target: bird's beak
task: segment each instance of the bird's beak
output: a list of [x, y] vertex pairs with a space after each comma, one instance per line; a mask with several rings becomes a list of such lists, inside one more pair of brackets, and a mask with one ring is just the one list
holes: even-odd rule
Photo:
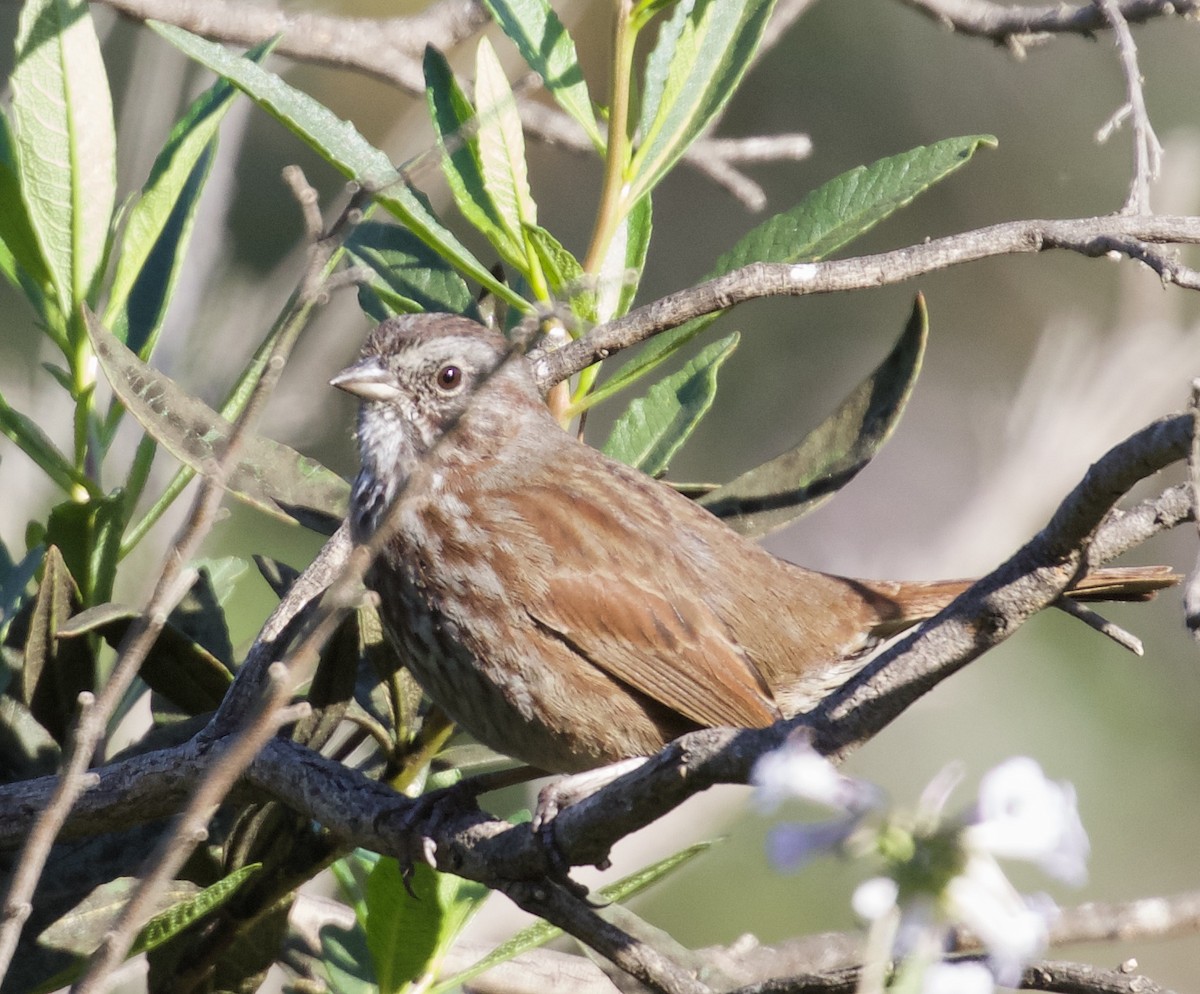
[[376, 357], [367, 357], [360, 360], [335, 375], [330, 381], [332, 385], [364, 400], [373, 401], [385, 401], [394, 400], [399, 394], [393, 378]]

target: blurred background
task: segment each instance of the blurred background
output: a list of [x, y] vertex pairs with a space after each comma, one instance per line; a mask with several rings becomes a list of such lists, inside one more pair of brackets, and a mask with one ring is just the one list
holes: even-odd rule
[[[924, 370], [897, 434], [874, 463], [830, 503], [769, 541], [772, 551], [805, 565], [853, 575], [902, 578], [971, 575], [993, 568], [1039, 528], [1090, 463], [1133, 430], [1183, 406], [1200, 367], [1200, 296], [1168, 288], [1136, 263], [1050, 253], [977, 262], [903, 286], [845, 295], [767, 301], [741, 306], [708, 334], [742, 330], [742, 348], [723, 369], [720, 403], [671, 468], [674, 479], [723, 481], [792, 445], [882, 359], [902, 329], [916, 289], [927, 295], [932, 333]], [[1020, 60], [988, 42], [957, 37], [894, 0], [826, 0], [814, 6], [748, 76], [716, 133], [725, 137], [805, 131], [814, 151], [804, 162], [750, 168], [769, 194], [766, 213], [754, 215], [683, 166], [656, 193], [654, 238], [639, 303], [691, 284], [746, 231], [846, 169], [949, 136], [991, 132], [1000, 143], [842, 254], [878, 251], [1010, 219], [1099, 215], [1122, 207], [1133, 162], [1127, 129], [1100, 145], [1094, 135], [1126, 99], [1112, 36], [1055, 38]], [[965, 807], [980, 773], [1012, 754], [1032, 754], [1053, 778], [1073, 781], [1093, 847], [1092, 880], [1082, 892], [1054, 891], [1060, 902], [1115, 901], [1200, 888], [1200, 673], [1175, 592], [1150, 605], [1112, 608], [1108, 614], [1146, 641], [1141, 660], [1055, 611], [1033, 620], [1016, 637], [940, 687], [848, 762], [848, 771], [881, 783], [898, 803], [909, 804], [946, 761], [962, 760], [968, 773], [959, 799]], [[304, 265], [300, 213], [279, 177], [285, 164], [299, 163], [330, 205], [342, 198], [340, 179], [275, 122], [243, 102], [224, 123], [221, 156], [201, 209], [188, 272], [158, 354], [159, 365], [211, 404], [219, 402], [288, 296]], [[687, 945], [725, 944], [750, 931], [764, 941], [854, 924], [847, 900], [862, 871], [828, 859], [785, 877], [766, 864], [762, 842], [770, 823], [749, 810], [744, 788], [710, 792], [615, 852], [620, 875], [697, 837], [723, 839], [711, 852], [637, 902], [634, 908]], [[125, 193], [139, 186], [180, 109], [209, 80], [157, 37], [96, 7], [117, 106], [119, 179]], [[325, 383], [357, 350], [368, 324], [345, 292], [311, 326], [261, 429], [350, 476], [355, 469], [351, 403]], [[1200, 211], [1200, 23], [1170, 18], [1135, 30], [1150, 116], [1168, 151], [1153, 203], [1163, 213]], [[276, 59], [271, 65], [334, 109], [399, 161], [423, 155], [432, 140], [421, 103], [371, 79]], [[67, 417], [40, 362], [51, 358], [22, 300], [0, 286], [0, 391], [57, 439], [69, 438]], [[530, 176], [542, 223], [578, 254], [585, 248], [601, 181], [599, 162], [535, 144]], [[320, 540], [233, 506], [208, 543], [210, 555], [262, 553], [304, 567]], [[27, 520], [42, 516], [55, 495], [22, 453], [0, 439], [0, 538], [19, 553]], [[1182, 991], [1200, 991], [1200, 938], [1056, 952], [1113, 966], [1132, 955], [1155, 980]], [[562, 11], [578, 42], [594, 99], [604, 99], [608, 8], [578, 0]], [[239, 590], [234, 643], [248, 644], [274, 602], [265, 584], [248, 573]], [[1154, 541], [1130, 561], [1168, 563], [1185, 572], [1193, 565], [1196, 534], [1190, 528]], [[313, 3], [288, 7], [382, 17], [404, 12], [393, 3]], [[501, 937], [515, 926], [511, 904], [493, 898], [476, 935]], [[432, 155], [416, 162], [416, 182], [443, 208], [448, 200]], [[186, 500], [143, 555], [145, 583], [184, 511]], [[19, 3], [0, 3], [0, 37], [13, 38]], [[603, 442], [612, 414], [601, 411], [590, 426], [592, 441]], [[123, 599], [140, 598], [137, 567], [124, 573]], [[1153, 483], [1178, 483], [1182, 467]], [[501, 42], [515, 77], [516, 55]]]

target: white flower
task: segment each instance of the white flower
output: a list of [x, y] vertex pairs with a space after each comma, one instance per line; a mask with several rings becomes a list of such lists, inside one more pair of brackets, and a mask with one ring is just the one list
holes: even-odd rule
[[1039, 955], [1048, 944], [1050, 920], [1057, 911], [1051, 903], [1039, 902], [1040, 906], [1034, 906], [1018, 893], [993, 857], [983, 853], [972, 853], [963, 872], [953, 878], [943, 891], [942, 900], [949, 916], [969, 928], [985, 947], [996, 978], [1002, 985], [1017, 986], [1024, 966]]
[[858, 885], [851, 898], [852, 908], [858, 916], [866, 921], [874, 922], [882, 918], [896, 907], [898, 896], [898, 885], [895, 880], [889, 877], [874, 877]]
[[1086, 862], [1089, 852], [1089, 841], [1078, 814], [1074, 789], [1071, 784], [1048, 781], [1037, 762], [1027, 757], [1017, 757], [997, 766], [982, 778], [974, 817], [963, 833], [965, 844], [971, 849], [999, 857], [1025, 860], [1036, 864], [1047, 874], [1072, 885], [1079, 885], [1086, 881]]
[[815, 750], [804, 734], [793, 734], [782, 746], [760, 757], [755, 763], [751, 777], [757, 805], [765, 813], [770, 813], [785, 801], [793, 799], [807, 800], [837, 811], [859, 813], [874, 805], [878, 796], [875, 786], [840, 774], [830, 761]]
[[977, 960], [965, 962], [938, 962], [931, 964], [925, 972], [922, 982], [921, 994], [994, 994], [995, 982], [989, 969]]

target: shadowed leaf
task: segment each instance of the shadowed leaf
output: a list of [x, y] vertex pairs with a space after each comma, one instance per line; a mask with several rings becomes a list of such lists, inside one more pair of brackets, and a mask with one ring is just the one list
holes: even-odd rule
[[[221, 77], [194, 102], [174, 129], [154, 162], [150, 175], [128, 210], [103, 321], [121, 340], [142, 357], [150, 355], [182, 266], [198, 203], [216, 153], [218, 128], [238, 91]], [[244, 57], [259, 63], [279, 40], [274, 38], [249, 50]]]
[[108, 600], [111, 596], [119, 555], [121, 533], [126, 520], [126, 502], [121, 490], [108, 495], [91, 499], [85, 502], [67, 501], [55, 506], [49, 514], [44, 542], [58, 547], [72, 576], [79, 585], [83, 604], [91, 606]]
[[[178, 459], [199, 473], [210, 472], [222, 453], [232, 432], [232, 425], [197, 398], [187, 393], [168, 377], [145, 364], [88, 314], [88, 327], [98, 360], [119, 399], [150, 435]], [[241, 456], [226, 479], [225, 489], [243, 501], [282, 520], [307, 522], [306, 511], [341, 519], [348, 504], [349, 485], [340, 477], [285, 445], [251, 433], [244, 434]]]
[[[231, 671], [220, 659], [182, 631], [176, 624], [177, 616], [174, 612], [143, 662], [139, 674], [149, 687], [188, 715], [206, 714], [216, 709], [232, 681]], [[80, 637], [92, 633], [101, 636], [114, 648], [119, 646], [134, 620], [141, 615], [135, 608], [109, 603], [79, 613], [59, 629], [59, 638], [87, 642]]]
[[[58, 743], [64, 743], [80, 692], [94, 688], [94, 658], [88, 642], [59, 639], [59, 631], [79, 608], [79, 592], [58, 548], [50, 545], [45, 558], [42, 577], [24, 636], [24, 664], [21, 674], [20, 700], [28, 707], [34, 718], [46, 728]], [[15, 623], [10, 637], [18, 637], [22, 634]]]
[[744, 535], [759, 536], [783, 526], [820, 505], [856, 475], [870, 461], [894, 430], [911, 392], [921, 365], [928, 327], [924, 298], [918, 294], [908, 323], [898, 342], [880, 366], [845, 398], [838, 409], [796, 447], [700, 498], [698, 502]]
[[368, 286], [394, 313], [439, 312], [472, 315], [475, 311], [474, 299], [465, 282], [443, 259], [408, 230], [393, 224], [366, 221], [358, 224], [344, 246], [355, 263], [369, 267], [377, 276]]

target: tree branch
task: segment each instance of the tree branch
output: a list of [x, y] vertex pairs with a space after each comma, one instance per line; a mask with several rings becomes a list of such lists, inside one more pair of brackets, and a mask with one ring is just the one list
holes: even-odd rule
[[811, 263], [755, 263], [640, 307], [553, 352], [535, 348], [529, 356], [543, 390], [591, 365], [663, 331], [750, 300], [775, 296], [801, 296], [893, 285], [952, 266], [1000, 256], [1065, 249], [1090, 257], [1119, 253], [1151, 266], [1165, 282], [1200, 290], [1200, 274], [1170, 258], [1152, 245], [1200, 243], [1200, 217], [1174, 216], [1110, 215], [1092, 218], [1006, 222], [875, 255]]
[[[961, 34], [988, 39], [1008, 47], [1018, 56], [1023, 56], [1026, 46], [1046, 41], [1051, 35], [1064, 33], [1088, 35], [1111, 26], [1104, 13], [1093, 3], [1055, 3], [1031, 6], [998, 3], [991, 0], [900, 0], [905, 4], [941, 24]], [[1127, 23], [1139, 23], [1176, 14], [1195, 14], [1200, 8], [1198, 0], [1120, 0], [1117, 8]]]

